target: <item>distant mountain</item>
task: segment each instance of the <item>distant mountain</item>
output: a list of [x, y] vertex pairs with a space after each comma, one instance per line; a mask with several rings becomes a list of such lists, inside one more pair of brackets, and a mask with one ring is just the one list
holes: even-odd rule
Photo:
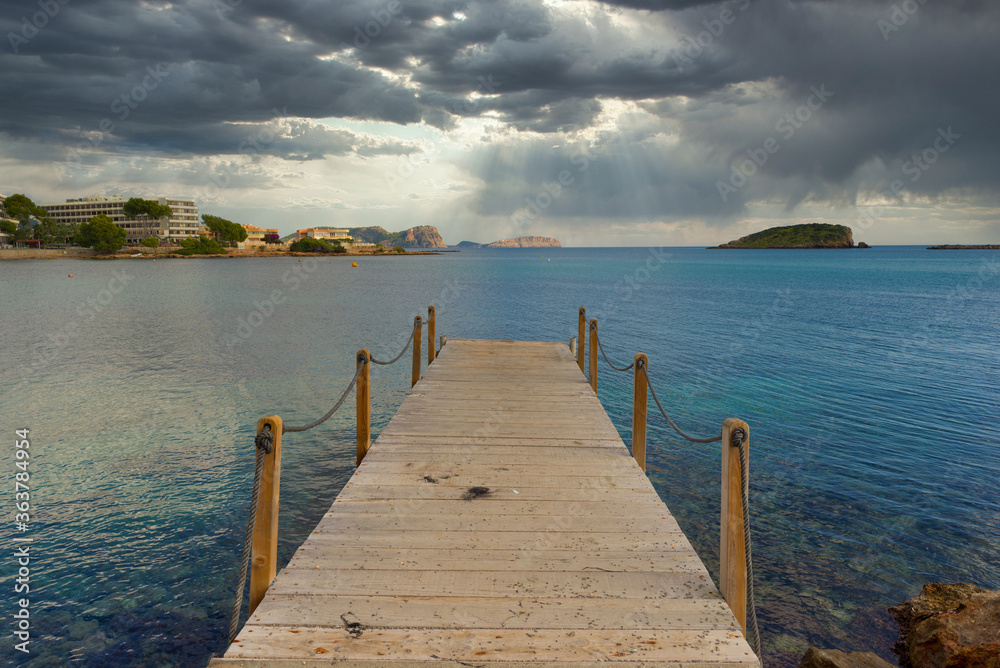
[[351, 237], [357, 241], [369, 243], [379, 243], [388, 248], [399, 246], [413, 248], [447, 248], [446, 244], [436, 228], [432, 226], [418, 226], [404, 231], [391, 233], [380, 227], [373, 227], [350, 228], [349, 233]]
[[482, 244], [476, 242], [466, 241], [461, 241], [456, 247], [463, 248], [478, 248], [482, 247]]
[[781, 249], [824, 248], [855, 248], [851, 227], [837, 225], [814, 223], [770, 228], [712, 248], [727, 249]]
[[482, 247], [489, 248], [531, 248], [554, 247], [561, 247], [561, 242], [553, 238], [538, 236], [524, 236], [510, 239], [504, 239], [488, 244]]

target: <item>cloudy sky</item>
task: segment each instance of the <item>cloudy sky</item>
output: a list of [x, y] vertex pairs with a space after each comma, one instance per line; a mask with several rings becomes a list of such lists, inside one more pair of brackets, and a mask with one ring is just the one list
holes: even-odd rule
[[567, 245], [694, 245], [723, 242], [769, 225], [822, 221], [844, 223], [869, 243], [1000, 242], [1000, 3], [984, 0], [732, 0], [724, 3], [693, 0], [0, 0], [0, 193], [24, 192], [41, 204], [92, 194], [192, 196], [206, 212], [287, 232], [310, 225], [381, 225], [392, 230], [435, 224], [449, 243], [533, 234], [558, 237]]

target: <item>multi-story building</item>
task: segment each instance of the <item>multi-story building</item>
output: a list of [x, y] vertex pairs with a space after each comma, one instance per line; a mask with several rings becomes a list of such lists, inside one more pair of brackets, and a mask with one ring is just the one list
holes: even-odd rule
[[78, 224], [88, 222], [96, 215], [106, 215], [117, 225], [127, 231], [126, 243], [136, 243], [142, 239], [153, 236], [166, 240], [181, 240], [198, 236], [198, 207], [193, 200], [168, 197], [150, 198], [162, 205], [171, 206], [172, 216], [169, 220], [130, 219], [126, 218], [123, 210], [127, 199], [120, 196], [89, 196], [76, 199], [69, 199], [64, 203], [42, 205], [53, 219], [59, 222]]
[[338, 240], [350, 239], [349, 230], [345, 228], [316, 227], [297, 230], [297, 239], [301, 240], [308, 237], [317, 239]]
[[262, 228], [251, 225], [242, 225], [246, 230], [248, 235], [245, 244], [264, 244], [264, 237], [270, 234], [279, 235], [277, 228]]

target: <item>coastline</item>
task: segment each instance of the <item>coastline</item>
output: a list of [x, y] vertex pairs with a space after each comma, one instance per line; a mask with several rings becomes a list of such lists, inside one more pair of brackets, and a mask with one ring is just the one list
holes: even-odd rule
[[177, 253], [155, 252], [143, 252], [139, 255], [124, 253], [107, 254], [101, 255], [90, 249], [72, 248], [74, 249], [0, 249], [0, 261], [49, 260], [69, 259], [78, 260], [132, 260], [185, 259], [201, 258], [210, 259], [274, 258], [291, 257], [322, 257], [331, 258], [336, 257], [347, 258], [395, 256], [396, 257], [438, 255], [444, 252], [461, 252], [456, 250], [437, 249], [417, 250], [409, 250], [405, 253], [345, 253], [341, 254], [327, 253], [273, 252], [266, 253], [256, 252], [238, 252], [223, 254], [182, 255]]

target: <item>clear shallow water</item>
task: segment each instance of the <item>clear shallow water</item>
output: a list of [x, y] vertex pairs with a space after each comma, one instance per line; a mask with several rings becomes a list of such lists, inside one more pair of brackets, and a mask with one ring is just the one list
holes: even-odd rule
[[[681, 426], [697, 434], [717, 433], [723, 417], [738, 416], [752, 425], [752, 500], [760, 618], [768, 666], [795, 666], [807, 644], [887, 653], [896, 631], [884, 608], [914, 594], [929, 580], [960, 580], [1000, 589], [1000, 433], [995, 420], [1000, 411], [1000, 258], [996, 253], [888, 247], [862, 251], [708, 251], [701, 249], [545, 249], [363, 259], [356, 270], [341, 259], [304, 265], [291, 259], [130, 262], [58, 261], [0, 263], [3, 358], [0, 382], [6, 489], [14, 489], [13, 430], [28, 426], [32, 439], [32, 654], [25, 661], [6, 640], [0, 656], [22, 665], [201, 665], [224, 647], [252, 475], [254, 424], [271, 411], [294, 423], [308, 422], [327, 410], [354, 373], [354, 352], [365, 346], [382, 358], [396, 353], [427, 303], [438, 307], [438, 333], [456, 337], [569, 340], [580, 304], [600, 320], [602, 342], [615, 363], [626, 365], [636, 351], [648, 353], [657, 391]], [[286, 436], [283, 453], [280, 560], [287, 561], [353, 472], [353, 411], [347, 410], [316, 431]], [[648, 474], [713, 573], [718, 569], [719, 448], [680, 442], [650, 413]], [[408, 364], [374, 369], [373, 420], [384, 426], [408, 391]], [[626, 442], [630, 439], [631, 379], [601, 365], [599, 395]], [[0, 567], [4, 624], [14, 611], [12, 558]], [[2, 526], [7, 547], [14, 533], [10, 520]], [[13, 497], [2, 501], [11, 521]]]

